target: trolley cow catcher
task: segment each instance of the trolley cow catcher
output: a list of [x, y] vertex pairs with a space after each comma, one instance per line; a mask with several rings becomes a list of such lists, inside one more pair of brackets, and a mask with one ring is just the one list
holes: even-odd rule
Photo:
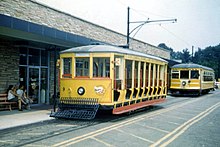
[[214, 89], [214, 70], [208, 67], [196, 64], [176, 64], [178, 65], [174, 65], [171, 69], [171, 79], [170, 90], [172, 94], [190, 94], [199, 95], [203, 93], [208, 93], [209, 91]]
[[149, 55], [139, 52], [114, 46], [102, 45], [91, 45], [89, 46], [84, 46], [65, 50], [60, 53], [60, 95], [58, 107], [59, 107], [58, 111], [51, 114], [51, 116], [61, 118], [93, 119], [95, 116], [98, 109], [103, 110], [112, 110], [112, 114], [119, 114], [127, 112], [158, 103], [162, 102], [165, 100], [167, 92], [167, 62], [161, 58]]

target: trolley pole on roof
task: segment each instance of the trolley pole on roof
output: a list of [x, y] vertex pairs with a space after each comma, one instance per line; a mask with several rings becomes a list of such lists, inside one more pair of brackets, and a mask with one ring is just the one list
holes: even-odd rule
[[[177, 19], [172, 19], [156, 20], [149, 20], [149, 17], [148, 20], [144, 21], [140, 21], [130, 22], [130, 7], [126, 8], [128, 9], [128, 13], [127, 18], [128, 16], [127, 21], [127, 43], [126, 47], [129, 48], [130, 40], [130, 36], [136, 29], [137, 31], [133, 37], [137, 34], [137, 33], [144, 25], [148, 23], [159, 22], [170, 22], [174, 23], [177, 22]], [[135, 23], [140, 24], [134, 28], [134, 29], [130, 31], [130, 25], [131, 23]]]

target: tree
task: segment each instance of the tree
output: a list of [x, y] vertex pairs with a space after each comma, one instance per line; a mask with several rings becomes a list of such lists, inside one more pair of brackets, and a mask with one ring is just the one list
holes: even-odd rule
[[194, 57], [191, 56], [189, 51], [187, 48], [182, 50], [182, 52], [178, 51], [177, 52], [173, 51], [173, 49], [169, 47], [164, 43], [161, 43], [157, 46], [171, 51], [171, 59], [180, 60], [182, 60], [182, 63], [187, 63], [191, 62], [205, 66], [212, 68], [215, 72], [215, 76], [216, 78], [220, 78], [220, 44], [216, 46], [211, 46], [207, 47], [204, 49], [199, 48], [198, 51], [195, 52]]
[[215, 72], [216, 78], [220, 78], [220, 43], [219, 45], [212, 47], [211, 46], [204, 48], [206, 49], [200, 49], [200, 47], [196, 53], [195, 51], [195, 56], [193, 58], [193, 62], [198, 64], [212, 68]]
[[173, 52], [175, 51], [171, 52], [171, 59], [178, 60], [182, 60], [182, 52], [179, 51], [175, 52]]
[[164, 43], [160, 43], [158, 46], [158, 47], [168, 50], [172, 52], [173, 50], [173, 49], [169, 47]]
[[183, 49], [182, 53], [183, 51], [182, 55], [181, 60], [182, 58], [182, 63], [188, 63], [192, 60], [191, 59], [190, 60], [191, 56], [187, 48], [185, 49]]
[[179, 59], [179, 58], [175, 56], [178, 56], [173, 50], [170, 46], [169, 48], [165, 43], [161, 43], [157, 46], [159, 47], [170, 51], [171, 60], [172, 59]]

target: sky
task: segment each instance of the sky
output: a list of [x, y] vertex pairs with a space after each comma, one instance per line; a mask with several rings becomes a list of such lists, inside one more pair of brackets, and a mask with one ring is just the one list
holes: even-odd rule
[[[129, 36], [156, 46], [161, 43], [164, 43], [176, 51], [181, 51], [187, 48], [190, 52], [194, 45], [194, 52], [199, 48], [203, 49], [209, 46], [215, 46], [220, 44], [220, 0], [147, 0], [35, 0], [39, 2], [72, 15], [118, 32], [127, 35], [127, 7], [130, 6], [130, 22], [150, 20], [148, 21], [160, 20], [177, 19], [176, 23], [160, 21], [156, 23], [148, 23], [141, 28], [135, 36], [135, 32]], [[130, 31], [140, 24], [132, 23], [130, 25]]]

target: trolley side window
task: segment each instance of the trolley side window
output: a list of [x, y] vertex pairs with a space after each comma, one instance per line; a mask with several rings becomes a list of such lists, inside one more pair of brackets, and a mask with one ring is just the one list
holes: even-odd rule
[[211, 72], [204, 72], [203, 80], [206, 81], [214, 81], [214, 74]]
[[199, 77], [199, 71], [197, 70], [191, 70], [191, 79], [198, 79]]
[[180, 79], [189, 79], [189, 70], [183, 70], [181, 71], [180, 72]]
[[106, 58], [94, 57], [93, 60], [93, 77], [110, 77], [110, 58]]
[[89, 57], [83, 58], [85, 57], [79, 57], [75, 58], [75, 69], [76, 67], [75, 73], [76, 71], [75, 76], [78, 77], [89, 77]]
[[115, 62], [114, 67], [115, 65], [114, 70], [114, 89], [115, 89], [119, 90], [124, 89], [123, 81], [124, 79], [124, 61], [123, 57], [119, 56], [115, 56], [114, 59]]
[[72, 76], [72, 58], [63, 58], [63, 69], [62, 74], [63, 72], [62, 77], [65, 78], [71, 78]]
[[126, 85], [126, 88], [131, 88], [132, 86], [132, 61], [130, 60], [126, 60], [126, 62], [125, 69], [126, 67], [125, 72], [126, 76], [125, 74]]

